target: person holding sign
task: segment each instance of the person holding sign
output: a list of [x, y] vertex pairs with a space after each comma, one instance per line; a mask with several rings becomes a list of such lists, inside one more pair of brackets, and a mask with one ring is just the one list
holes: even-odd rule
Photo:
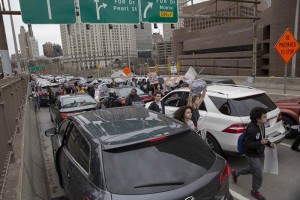
[[139, 96], [137, 95], [137, 91], [134, 87], [131, 91], [131, 92], [128, 96], [125, 101], [125, 106], [132, 106], [133, 104], [133, 102], [141, 102], [141, 100]]
[[264, 154], [265, 146], [272, 148], [276, 148], [275, 144], [270, 142], [265, 136], [265, 125], [268, 121], [267, 116], [268, 111], [264, 108], [260, 107], [256, 107], [251, 110], [250, 117], [251, 121], [246, 129], [244, 145], [244, 150], [247, 159], [249, 163], [249, 167], [243, 169], [237, 170], [232, 170], [232, 175], [234, 183], [237, 183], [238, 175], [245, 175], [252, 174], [253, 178], [252, 179], [252, 186], [251, 195], [255, 198], [259, 200], [265, 200], [266, 198], [261, 194], [259, 190], [262, 184], [263, 179], [262, 172], [262, 166], [261, 159]]

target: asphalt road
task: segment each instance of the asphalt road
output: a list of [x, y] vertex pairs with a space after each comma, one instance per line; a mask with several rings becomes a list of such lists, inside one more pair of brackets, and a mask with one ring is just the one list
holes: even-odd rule
[[[280, 144], [278, 145], [279, 175], [263, 174], [264, 178], [261, 190], [263, 194], [267, 199], [274, 200], [300, 200], [300, 152], [291, 151], [291, 149], [287, 146], [292, 144], [293, 140], [283, 140], [284, 145]], [[57, 199], [64, 194], [58, 183], [58, 178], [54, 167], [54, 163], [52, 155], [52, 150], [50, 138], [48, 138], [44, 135], [44, 131], [54, 126], [50, 120], [48, 108], [41, 108], [41, 110], [38, 114], [39, 125], [40, 129], [41, 142], [47, 174], [46, 175], [48, 179], [49, 199]], [[230, 176], [230, 188], [235, 199], [245, 200], [248, 199], [253, 199], [250, 194], [251, 186], [251, 175], [246, 176], [240, 176], [237, 184], [234, 184]], [[247, 167], [248, 164], [245, 157], [241, 157], [225, 156], [231, 168], [233, 169]]]

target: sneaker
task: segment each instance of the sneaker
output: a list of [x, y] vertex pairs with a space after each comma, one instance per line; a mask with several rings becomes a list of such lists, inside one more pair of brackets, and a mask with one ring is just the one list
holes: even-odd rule
[[299, 147], [298, 149], [297, 146], [293, 146], [292, 144], [291, 149], [295, 151], [300, 152], [300, 151]]
[[237, 179], [238, 177], [236, 173], [236, 170], [232, 170], [231, 172], [233, 180], [235, 184], [237, 183]]
[[266, 198], [264, 196], [263, 197], [261, 193], [257, 191], [258, 192], [256, 192], [252, 190], [251, 193], [251, 195], [255, 198], [259, 200], [266, 200]]

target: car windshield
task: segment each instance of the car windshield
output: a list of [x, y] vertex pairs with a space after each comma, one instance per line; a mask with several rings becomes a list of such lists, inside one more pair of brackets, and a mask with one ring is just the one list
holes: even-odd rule
[[[117, 95], [120, 97], [127, 97], [131, 92], [132, 88], [121, 88], [123, 89], [116, 90]], [[144, 92], [138, 88], [134, 88], [137, 90], [137, 95], [139, 96], [144, 94]]]
[[191, 183], [203, 176], [213, 164], [216, 158], [213, 152], [197, 134], [193, 132], [186, 133], [180, 133], [164, 140], [160, 142], [148, 142], [133, 146], [117, 149], [107, 150], [103, 152], [103, 161], [107, 187], [109, 191], [116, 194], [133, 195], [154, 193], [167, 191], [182, 187]]
[[82, 95], [84, 96], [79, 95], [81, 96], [73, 96], [65, 98], [62, 99], [62, 108], [67, 108], [80, 107], [89, 105], [93, 105], [96, 104], [96, 103], [94, 99], [88, 95]]

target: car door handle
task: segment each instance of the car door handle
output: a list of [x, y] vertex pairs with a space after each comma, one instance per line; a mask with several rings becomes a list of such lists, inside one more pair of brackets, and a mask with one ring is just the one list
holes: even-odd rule
[[65, 172], [67, 176], [67, 178], [70, 178], [70, 174], [69, 174], [68, 170], [65, 170]]

